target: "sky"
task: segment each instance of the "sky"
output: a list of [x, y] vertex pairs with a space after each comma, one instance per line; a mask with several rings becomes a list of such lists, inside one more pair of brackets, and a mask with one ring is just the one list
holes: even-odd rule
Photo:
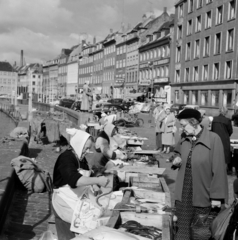
[[174, 13], [174, 6], [175, 0], [0, 0], [0, 61], [9, 61], [12, 65], [15, 61], [19, 66], [20, 58], [20, 51], [24, 50], [24, 58], [26, 63], [32, 63], [36, 62], [41, 63], [56, 58], [60, 53], [62, 48], [69, 48], [80, 43], [82, 39], [92, 42], [94, 35], [97, 41], [103, 40], [112, 29], [115, 31], [120, 30], [122, 22], [127, 26], [133, 26], [141, 20], [144, 13], [148, 14], [152, 9], [155, 15], [160, 15], [166, 6], [168, 13]]

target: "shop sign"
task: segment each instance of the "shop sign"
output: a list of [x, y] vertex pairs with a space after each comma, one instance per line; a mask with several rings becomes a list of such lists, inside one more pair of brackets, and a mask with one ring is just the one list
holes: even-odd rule
[[123, 85], [124, 81], [124, 79], [116, 79], [115, 82], [115, 86], [119, 87]]
[[151, 80], [149, 79], [142, 79], [140, 80], [139, 81], [139, 85], [147, 86], [151, 85]]
[[154, 63], [156, 65], [160, 65], [169, 63], [169, 59], [167, 58], [168, 59], [159, 60]]
[[154, 78], [154, 83], [167, 83], [169, 81], [168, 78], [156, 78], [155, 80]]
[[142, 64], [141, 63], [140, 68], [147, 68], [148, 66], [147, 62], [146, 64]]

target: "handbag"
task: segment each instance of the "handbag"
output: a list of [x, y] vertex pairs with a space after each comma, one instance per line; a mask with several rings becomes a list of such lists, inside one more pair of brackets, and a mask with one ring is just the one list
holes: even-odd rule
[[210, 227], [212, 222], [215, 217], [209, 213], [211, 213], [211, 209], [210, 212], [206, 214], [195, 214], [195, 215], [190, 226], [190, 234], [191, 240], [208, 240], [211, 236], [211, 232]]
[[219, 213], [217, 217], [214, 220], [211, 225], [211, 230], [213, 239], [216, 240], [223, 240], [224, 238], [228, 227], [232, 216], [236, 205], [237, 203], [237, 201], [235, 200], [232, 205], [231, 205], [227, 208]]

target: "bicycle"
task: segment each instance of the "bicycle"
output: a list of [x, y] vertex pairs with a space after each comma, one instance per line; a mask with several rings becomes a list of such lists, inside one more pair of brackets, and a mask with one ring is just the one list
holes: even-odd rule
[[125, 115], [120, 119], [114, 122], [114, 123], [116, 126], [129, 127], [142, 127], [144, 125], [144, 121], [143, 119], [138, 117], [138, 113], [133, 114], [127, 113], [122, 115]]

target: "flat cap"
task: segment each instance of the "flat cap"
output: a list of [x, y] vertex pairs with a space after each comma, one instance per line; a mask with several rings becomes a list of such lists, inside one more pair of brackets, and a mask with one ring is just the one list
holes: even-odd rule
[[177, 119], [185, 119], [194, 118], [198, 120], [200, 123], [201, 121], [201, 114], [198, 110], [192, 109], [186, 109], [182, 110], [177, 116]]

